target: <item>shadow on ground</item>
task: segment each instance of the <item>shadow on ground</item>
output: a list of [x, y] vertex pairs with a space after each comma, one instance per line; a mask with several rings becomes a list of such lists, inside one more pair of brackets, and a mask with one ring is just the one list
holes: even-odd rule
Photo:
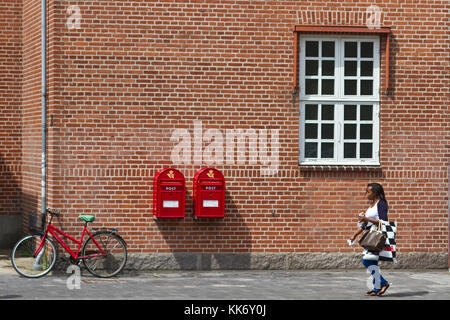
[[414, 292], [401, 292], [389, 294], [389, 293], [384, 294], [385, 297], [408, 297], [417, 296], [421, 296], [425, 295], [429, 293], [428, 291], [418, 291]]
[[0, 296], [0, 300], [5, 299], [15, 299], [23, 297], [20, 295], [3, 295], [5, 296]]

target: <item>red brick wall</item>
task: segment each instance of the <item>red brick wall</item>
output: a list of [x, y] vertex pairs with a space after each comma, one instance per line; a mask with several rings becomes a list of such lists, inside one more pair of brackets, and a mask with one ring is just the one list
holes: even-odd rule
[[23, 58], [22, 72], [23, 76], [22, 91], [22, 203], [25, 225], [28, 225], [28, 215], [40, 212], [41, 158], [41, 2], [37, 0], [32, 1], [23, 1], [22, 18], [22, 46]]
[[[329, 168], [311, 171], [299, 167], [299, 120], [298, 103], [292, 104], [293, 54], [293, 26], [301, 24], [329, 24], [348, 25], [361, 24], [360, 17], [343, 12], [365, 12], [370, 3], [348, 1], [319, 2], [277, 1], [192, 1], [52, 1], [51, 8], [49, 139], [49, 205], [63, 210], [61, 220], [66, 231], [75, 232], [80, 224], [76, 219], [77, 214], [96, 214], [98, 225], [117, 226], [127, 241], [131, 252], [272, 252], [352, 251], [360, 249], [347, 248], [345, 240], [355, 231], [357, 213], [368, 206], [363, 193], [367, 182], [377, 181], [384, 185], [390, 207], [390, 218], [399, 222], [398, 246], [401, 251], [425, 251], [448, 252], [447, 187], [449, 158], [448, 47], [444, 9], [449, 4], [426, 1], [410, 3], [374, 2], [382, 11], [382, 26], [392, 27], [391, 58], [391, 90], [381, 95], [380, 133], [381, 171], [358, 171]], [[261, 176], [259, 164], [219, 165], [227, 181], [227, 207], [224, 219], [194, 220], [191, 215], [192, 178], [201, 165], [177, 165], [187, 179], [186, 218], [179, 220], [152, 220], [152, 178], [163, 167], [174, 166], [169, 154], [177, 142], [169, 140], [175, 129], [187, 129], [194, 138], [194, 123], [199, 120], [204, 130], [217, 129], [225, 135], [226, 129], [279, 129], [279, 166], [277, 175]], [[38, 139], [37, 120], [38, 100], [34, 90], [32, 95], [24, 96], [24, 137], [24, 167], [29, 168], [29, 193], [35, 194]], [[80, 28], [69, 29], [67, 8], [71, 5], [80, 6]], [[29, 37], [28, 46], [36, 41]], [[382, 62], [382, 84], [385, 75]], [[34, 60], [29, 58], [30, 71]]]
[[22, 80], [21, 65], [22, 61], [21, 52], [21, 32], [22, 28], [21, 21], [21, 1], [13, 0], [7, 0], [0, 3], [0, 114], [0, 215], [15, 215], [20, 213], [20, 205], [21, 133], [21, 88]]

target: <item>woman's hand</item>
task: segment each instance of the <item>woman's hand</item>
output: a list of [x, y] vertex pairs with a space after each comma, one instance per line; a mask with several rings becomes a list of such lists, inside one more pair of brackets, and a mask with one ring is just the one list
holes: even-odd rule
[[358, 218], [359, 222], [368, 222], [368, 218], [364, 216], [359, 216]]
[[358, 215], [358, 221], [361, 222], [367, 222], [367, 217], [366, 219], [365, 214], [366, 213], [362, 212]]

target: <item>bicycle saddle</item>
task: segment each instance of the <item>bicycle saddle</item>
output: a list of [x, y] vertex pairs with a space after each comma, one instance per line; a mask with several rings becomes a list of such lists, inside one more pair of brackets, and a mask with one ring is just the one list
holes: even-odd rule
[[93, 222], [95, 220], [95, 216], [91, 215], [82, 215], [78, 216], [78, 218], [86, 222]]

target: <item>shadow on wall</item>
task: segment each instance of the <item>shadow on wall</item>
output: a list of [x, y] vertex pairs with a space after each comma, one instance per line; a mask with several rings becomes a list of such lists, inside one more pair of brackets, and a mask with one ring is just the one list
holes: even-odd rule
[[0, 159], [0, 169], [1, 173], [0, 180], [0, 249], [11, 249], [21, 236], [22, 232], [21, 200], [20, 185], [15, 176], [3, 159]]
[[185, 218], [171, 219], [161, 218], [155, 221], [158, 229], [170, 249], [170, 255], [163, 261], [155, 255], [155, 265], [149, 267], [156, 269], [206, 270], [250, 269], [251, 235], [228, 190], [225, 191], [225, 218], [200, 218], [194, 219], [193, 210], [193, 199], [187, 190], [186, 199]]
[[37, 194], [33, 194], [28, 192], [22, 192], [21, 197], [23, 206], [22, 221], [22, 229], [23, 233], [33, 234], [42, 232], [42, 228], [43, 224], [42, 217], [41, 213], [38, 207], [38, 198]]

